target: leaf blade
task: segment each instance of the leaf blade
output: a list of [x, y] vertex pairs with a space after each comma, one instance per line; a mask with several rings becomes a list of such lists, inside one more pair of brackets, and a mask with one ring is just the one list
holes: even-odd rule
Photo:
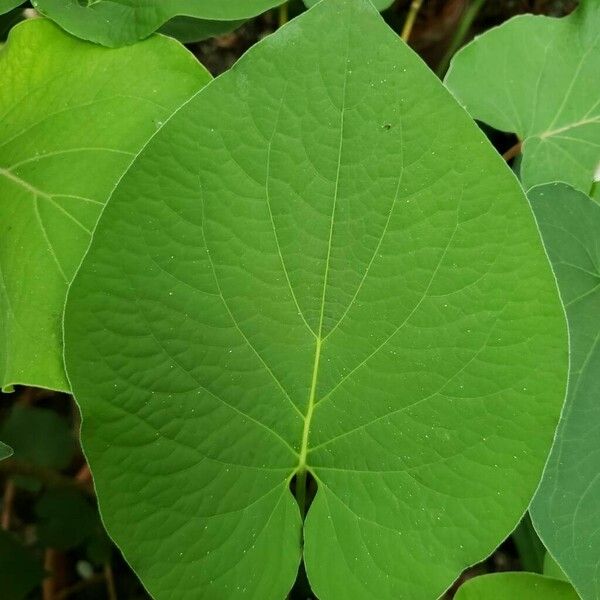
[[[174, 585], [196, 570], [209, 597], [233, 597], [233, 578], [216, 581], [203, 553], [219, 533], [206, 519], [181, 518], [182, 504], [158, 480], [194, 498], [214, 498], [219, 515], [231, 510], [230, 482], [218, 484], [216, 458], [234, 468], [237, 506], [257, 504], [267, 495], [269, 508], [258, 516], [276, 542], [285, 546], [273, 572], [261, 549], [248, 554], [248, 572], [266, 568], [276, 587], [265, 597], [282, 598], [292, 584], [301, 549], [299, 512], [288, 489], [291, 478], [308, 468], [321, 486], [304, 525], [307, 574], [320, 598], [365, 597], [344, 569], [346, 547], [335, 543], [326, 504], [355, 493], [363, 505], [354, 509], [363, 519], [376, 510], [349, 469], [365, 467], [374, 479], [384, 520], [393, 520], [392, 534], [370, 538], [366, 554], [381, 560], [378, 540], [397, 550], [406, 534], [412, 544], [395, 554], [418, 565], [400, 577], [388, 561], [381, 577], [366, 560], [360, 571], [377, 598], [434, 596], [444, 590], [465, 565], [485, 556], [516, 524], [536, 486], [563, 398], [567, 359], [564, 317], [533, 217], [515, 179], [473, 124], [434, 77], [385, 25], [369, 2], [323, 2], [254, 47], [235, 66], [190, 101], [153, 140], [123, 180], [105, 210], [88, 255], [70, 291], [65, 320], [67, 368], [84, 415], [83, 434], [108, 528], [155, 596], [167, 595]], [[355, 427], [365, 430], [373, 419], [398, 434], [406, 429], [406, 448], [377, 449], [365, 437], [356, 448], [338, 446], [331, 457], [324, 445]], [[426, 573], [410, 523], [421, 515], [423, 495], [443, 520], [428, 539], [437, 549], [434, 574]], [[140, 542], [138, 525], [149, 531], [176, 518], [178, 535], [198, 540], [185, 565], [159, 537]], [[454, 456], [417, 476], [392, 483], [396, 499], [385, 497], [385, 478], [374, 465], [403, 470], [408, 448], [423, 450], [408, 467], [424, 467], [442, 451]], [[490, 506], [501, 504], [501, 512], [484, 537], [455, 550], [465, 499], [469, 509], [489, 522]], [[447, 487], [455, 482], [451, 468], [470, 473], [474, 462], [483, 481], [465, 485], [465, 496], [445, 505], [444, 495], [424, 488], [442, 473]], [[277, 497], [284, 505], [275, 524], [267, 519]], [[345, 520], [338, 502], [335, 526], [353, 535]], [[116, 481], [127, 481], [127, 501], [112, 491]], [[247, 530], [253, 518], [240, 524], [240, 545], [246, 549]], [[517, 435], [519, 454], [500, 457]], [[201, 449], [203, 464], [194, 465], [189, 447]], [[385, 424], [392, 403], [402, 421]], [[553, 370], [540, 366], [539, 355], [552, 357]], [[247, 468], [258, 469], [260, 479], [242, 479]], [[159, 551], [172, 579], [153, 561]], [[143, 509], [150, 496], [154, 499], [155, 517]], [[480, 401], [481, 408], [466, 426], [468, 412]], [[431, 103], [412, 102], [426, 90]], [[325, 471], [343, 470], [346, 482]], [[403, 514], [394, 510], [395, 501], [405, 503]], [[439, 425], [428, 443], [432, 422]], [[528, 317], [534, 304], [541, 315]], [[253, 594], [261, 583], [251, 578]], [[223, 549], [220, 561], [231, 560]]]
[[531, 514], [540, 537], [583, 598], [595, 598], [600, 592], [600, 586], [593, 576], [599, 565], [600, 537], [591, 533], [599, 515], [600, 488], [597, 483], [600, 476], [597, 458], [600, 447], [594, 433], [597, 417], [599, 346], [600, 330], [597, 317], [600, 304], [600, 256], [597, 239], [600, 228], [600, 207], [584, 194], [560, 183], [534, 187], [528, 194], [537, 218], [549, 256], [554, 268], [565, 307], [570, 333], [571, 370], [568, 396], [545, 473], [531, 507]]

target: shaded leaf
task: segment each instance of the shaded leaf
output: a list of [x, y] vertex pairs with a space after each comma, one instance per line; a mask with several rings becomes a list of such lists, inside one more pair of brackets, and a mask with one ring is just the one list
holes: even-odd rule
[[[371, 0], [372, 3], [377, 9], [381, 11], [390, 7], [394, 2], [394, 0]], [[315, 5], [319, 0], [303, 0], [304, 4], [309, 8]]]
[[[66, 366], [84, 417], [82, 434], [108, 530], [155, 598], [239, 598], [283, 599], [295, 579], [302, 546], [309, 580], [319, 599], [437, 598], [463, 568], [484, 558], [515, 527], [537, 485], [564, 397], [567, 364], [566, 327], [555, 284], [531, 211], [515, 178], [472, 121], [413, 52], [404, 45], [367, 0], [324, 1], [252, 48], [237, 64], [185, 105], [148, 145], [112, 195], [69, 295], [65, 317]], [[304, 524], [289, 487], [294, 475], [300, 498], [308, 470], [319, 487]]]
[[517, 572], [504, 572], [480, 576], [469, 580], [461, 586], [455, 596], [455, 600], [579, 600], [577, 593], [568, 583], [533, 573]]
[[521, 568], [526, 571], [538, 573], [542, 572], [545, 553], [545, 549], [536, 532], [531, 521], [529, 513], [526, 513], [516, 529], [512, 534], [512, 538], [516, 546]]
[[184, 16], [211, 21], [239, 21], [256, 16], [269, 9], [281, 4], [283, 0], [184, 0], [97, 0], [92, 3], [83, 3], [78, 0], [32, 0], [34, 5], [41, 13], [55, 21], [68, 32], [78, 37], [111, 47], [131, 44], [148, 36], [176, 16]]
[[39, 561], [27, 550], [9, 533], [0, 528], [0, 588], [2, 600], [21, 600], [39, 585], [44, 576], [44, 571]]
[[600, 564], [600, 439], [598, 432], [600, 416], [600, 206], [581, 193], [562, 184], [534, 187], [529, 194], [556, 277], [566, 310], [570, 333], [571, 371], [568, 396], [554, 444], [542, 482], [531, 507], [533, 521], [543, 542], [584, 599], [594, 599], [600, 596], [600, 580], [596, 577]]
[[233, 31], [244, 23], [244, 20], [232, 21], [213, 21], [198, 19], [190, 17], [177, 17], [170, 20], [161, 27], [159, 31], [164, 34], [175, 38], [184, 43], [189, 43], [201, 41], [208, 38], [224, 34]]
[[521, 174], [524, 187], [560, 180], [590, 194], [594, 172], [600, 161], [600, 101], [594, 81], [600, 71], [600, 3], [596, 0], [582, 0], [580, 8], [568, 17], [560, 19], [529, 15], [519, 16], [484, 34], [458, 52], [451, 64], [445, 83], [474, 118], [481, 120], [502, 131], [514, 132], [524, 141]]
[[13, 452], [12, 448], [1, 442], [0, 443], [0, 460], [2, 460], [11, 456], [12, 456]]
[[174, 40], [158, 36], [134, 47], [109, 51], [66, 35], [45, 19], [22, 22], [12, 30], [9, 40], [0, 53], [0, 208], [0, 321], [0, 386], [6, 391], [17, 383], [68, 391], [68, 386], [63, 369], [61, 320], [67, 286], [79, 264], [100, 211], [112, 189], [136, 153], [174, 109], [210, 79], [194, 57]]
[[25, 0], [0, 0], [0, 14], [6, 13], [22, 4], [24, 4]]
[[76, 490], [46, 490], [36, 503], [35, 511], [38, 518], [37, 525], [38, 538], [41, 544], [62, 550], [67, 550], [75, 547], [92, 538], [99, 526], [97, 511], [87, 498]]
[[69, 465], [76, 449], [76, 442], [66, 420], [51, 410], [15, 405], [10, 414], [0, 429], [0, 437], [13, 448], [15, 458], [36, 464], [40, 466], [62, 470]]

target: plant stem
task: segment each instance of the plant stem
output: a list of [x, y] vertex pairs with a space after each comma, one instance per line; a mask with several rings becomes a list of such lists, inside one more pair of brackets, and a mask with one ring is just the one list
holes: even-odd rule
[[14, 483], [12, 479], [7, 479], [6, 485], [3, 498], [3, 506], [1, 518], [1, 528], [7, 531], [10, 529], [12, 510], [16, 490]]
[[523, 142], [519, 141], [515, 144], [505, 152], [502, 156], [503, 159], [508, 162], [509, 161], [517, 156], [521, 151], [522, 145], [522, 143]]
[[405, 42], [408, 42], [415, 20], [423, 2], [423, 0], [413, 0], [409, 9], [407, 17], [402, 30], [401, 37]]
[[451, 42], [447, 50], [439, 64], [436, 70], [436, 74], [441, 78], [445, 73], [449, 65], [451, 59], [459, 48], [461, 47], [476, 17], [486, 0], [474, 0], [468, 7], [456, 30]]
[[304, 519], [306, 510], [306, 496], [307, 476], [307, 472], [306, 468], [302, 468], [296, 475], [295, 496], [299, 506], [302, 519]]
[[117, 596], [115, 582], [112, 567], [110, 563], [106, 563], [104, 566], [104, 572], [106, 583], [107, 593], [109, 600], [117, 600]]
[[283, 26], [288, 20], [288, 3], [287, 1], [280, 5], [279, 10], [279, 27]]

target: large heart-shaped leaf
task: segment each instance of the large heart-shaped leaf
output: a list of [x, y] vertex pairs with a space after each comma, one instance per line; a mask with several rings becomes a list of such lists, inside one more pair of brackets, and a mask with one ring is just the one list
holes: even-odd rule
[[[105, 524], [156, 598], [240, 598], [283, 599], [295, 578], [302, 546], [309, 579], [319, 599], [437, 598], [465, 566], [483, 558], [516, 526], [537, 484], [564, 398], [567, 363], [566, 323], [535, 221], [516, 179], [474, 124], [417, 56], [388, 27], [368, 0], [326, 0], [251, 49], [234, 68], [216, 80], [178, 112], [144, 150], [111, 197], [69, 296], [65, 317], [67, 370], [83, 412], [83, 441], [93, 469]], [[301, 514], [314, 481], [319, 488], [302, 527]], [[301, 511], [289, 490], [292, 478]]]
[[461, 586], [455, 596], [455, 600], [579, 600], [577, 593], [568, 583], [533, 573], [519, 572], [505, 572], [476, 577], [471, 579]]
[[206, 21], [205, 27], [219, 29], [222, 25], [209, 23], [212, 21], [237, 21], [250, 18], [278, 5], [285, 0], [96, 0], [92, 2], [82, 2], [78, 0], [32, 0], [34, 6], [43, 14], [54, 20], [67, 31], [81, 38], [112, 47], [133, 43], [148, 36], [168, 21], [177, 16], [195, 17]]
[[528, 15], [517, 17], [486, 33], [461, 50], [452, 61], [445, 83], [474, 118], [482, 120], [500, 130], [514, 132], [523, 140], [522, 180], [526, 189], [534, 185], [561, 180], [589, 194], [592, 187], [594, 172], [600, 161], [600, 103], [596, 86], [590, 83], [597, 79], [600, 72], [600, 3], [596, 0], [582, 0], [580, 8], [571, 15], [562, 19]]
[[599, 431], [600, 417], [600, 206], [581, 193], [562, 184], [535, 187], [529, 194], [558, 283], [567, 313], [570, 335], [571, 370], [568, 398], [543, 480], [532, 505], [531, 514], [540, 537], [583, 598], [591, 600], [600, 597], [600, 581], [597, 576], [600, 566], [600, 439]]
[[0, 55], [0, 230], [0, 386], [5, 390], [17, 383], [68, 391], [62, 360], [61, 318], [67, 286], [80, 262], [103, 203], [133, 157], [173, 110], [209, 80], [209, 75], [185, 49], [172, 39], [157, 37], [131, 48], [108, 50], [72, 38], [44, 19], [23, 22], [14, 29]]

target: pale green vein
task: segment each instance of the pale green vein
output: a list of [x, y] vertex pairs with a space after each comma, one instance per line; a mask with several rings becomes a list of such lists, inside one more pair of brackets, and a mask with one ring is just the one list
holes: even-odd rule
[[306, 415], [304, 421], [301, 446], [297, 471], [297, 479], [296, 494], [303, 515], [305, 509], [306, 461], [308, 450], [310, 427], [316, 403], [316, 394], [323, 338], [322, 336], [327, 288], [329, 273], [336, 207], [338, 198], [342, 161], [347, 86], [348, 80], [348, 61], [350, 45], [350, 36], [348, 28], [345, 58], [344, 80], [342, 91], [342, 100], [340, 110], [340, 132], [338, 148], [337, 167], [330, 221], [328, 245], [325, 264], [318, 333], [315, 344], [315, 351], [311, 384]]
[[273, 131], [268, 143], [267, 154], [266, 174], [265, 181], [265, 196], [271, 224], [276, 245], [282, 268], [293, 300], [298, 314], [308, 329], [314, 337], [318, 337], [307, 321], [299, 304], [287, 270], [275, 224], [274, 216], [272, 210], [270, 194], [270, 186], [271, 156], [273, 143], [280, 120], [284, 104], [287, 87], [287, 84], [283, 91], [277, 114]]
[[204, 245], [217, 290], [223, 304], [235, 328], [259, 360], [295, 411], [304, 420], [304, 415], [298, 408], [280, 381], [262, 356], [250, 341], [238, 323], [223, 293], [217, 274], [216, 268], [212, 259], [204, 231], [205, 216], [204, 213], [204, 201], [201, 196], [202, 210], [202, 224], [201, 231]]

